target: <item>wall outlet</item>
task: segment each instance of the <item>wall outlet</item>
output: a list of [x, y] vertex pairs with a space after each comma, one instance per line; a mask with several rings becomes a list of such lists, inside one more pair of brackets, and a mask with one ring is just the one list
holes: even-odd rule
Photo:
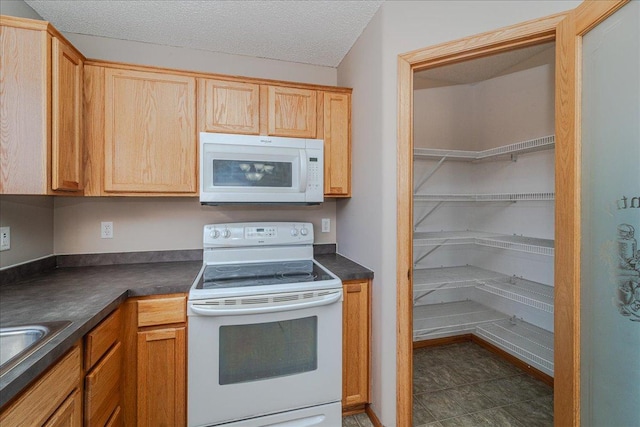
[[10, 250], [10, 227], [0, 227], [0, 251]]
[[330, 232], [331, 227], [330, 222], [330, 218], [323, 218], [322, 221], [322, 227], [321, 231], [324, 233], [326, 233]]
[[109, 239], [113, 238], [113, 222], [101, 222], [101, 238], [105, 239]]

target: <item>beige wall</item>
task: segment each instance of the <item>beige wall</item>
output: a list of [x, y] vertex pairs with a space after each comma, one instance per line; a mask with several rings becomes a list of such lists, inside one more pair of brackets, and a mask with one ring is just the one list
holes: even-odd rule
[[466, 150], [482, 150], [554, 134], [554, 106], [555, 60], [554, 50], [544, 51], [544, 62], [539, 55], [535, 64], [528, 61], [530, 68], [517, 67], [507, 74], [472, 84], [452, 85], [414, 91], [414, 146], [421, 147]]
[[[316, 243], [334, 243], [336, 234], [335, 213], [335, 201], [329, 201], [317, 206], [284, 208], [267, 206], [259, 207], [224, 207], [202, 206], [196, 198], [96, 198], [56, 198], [55, 203], [54, 227], [55, 241], [54, 250], [56, 254], [74, 254], [137, 251], [195, 249], [202, 249], [202, 231], [205, 224], [222, 222], [277, 221], [307, 221], [313, 223]], [[102, 221], [113, 221], [114, 239], [101, 239], [100, 234], [100, 225]], [[331, 233], [321, 233], [321, 218], [332, 218]]]
[[2, 0], [0, 9], [0, 13], [4, 15], [15, 16], [25, 18], [42, 20], [42, 17], [38, 14], [28, 5], [22, 0]]
[[0, 226], [9, 226], [11, 235], [11, 250], [0, 252], [0, 268], [2, 268], [45, 257], [53, 254], [53, 210], [53, 198], [45, 196], [13, 196], [1, 195], [0, 200]]
[[326, 85], [336, 85], [337, 79], [337, 73], [336, 68], [311, 65], [291, 62], [212, 52], [200, 50], [113, 39], [65, 32], [64, 36], [88, 58], [196, 71], [234, 75]]
[[396, 426], [396, 259], [396, 147], [397, 115], [397, 56], [410, 51], [563, 11], [576, 7], [579, 1], [533, 1], [386, 1], [338, 68], [338, 85], [354, 86], [353, 107], [353, 143], [354, 151], [353, 180], [354, 196], [350, 201], [338, 201], [337, 216], [341, 226], [337, 236], [340, 253], [372, 268], [375, 272], [373, 291], [373, 325], [372, 408], [386, 427]]
[[[318, 207], [283, 207], [225, 208], [201, 207], [197, 199], [167, 198], [55, 198], [48, 199], [47, 209], [40, 206], [41, 200], [25, 198], [21, 203], [3, 202], [2, 222], [12, 226], [12, 237], [18, 231], [16, 243], [21, 245], [7, 252], [2, 252], [0, 266], [8, 266], [52, 254], [62, 254], [151, 250], [190, 249], [202, 247], [201, 229], [203, 224], [218, 222], [274, 220], [313, 222], [317, 232], [316, 241], [324, 243], [336, 243], [336, 225], [335, 201], [329, 201]], [[189, 70], [336, 86], [338, 72], [335, 68], [209, 52], [195, 49], [181, 48], [69, 33], [64, 35], [88, 58]], [[1, 13], [37, 19], [42, 19], [22, 0], [3, 0]], [[115, 239], [100, 239], [100, 221], [114, 221]], [[22, 234], [25, 219], [37, 222], [38, 233]], [[332, 232], [319, 233], [320, 218], [331, 218]]]

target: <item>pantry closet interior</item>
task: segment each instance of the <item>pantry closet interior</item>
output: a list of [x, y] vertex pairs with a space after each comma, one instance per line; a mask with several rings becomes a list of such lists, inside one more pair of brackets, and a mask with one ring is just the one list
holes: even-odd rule
[[434, 339], [467, 335], [473, 335], [510, 354], [549, 378], [553, 378], [554, 274], [554, 110], [555, 43], [545, 43], [414, 73], [413, 113], [413, 342], [417, 346]]

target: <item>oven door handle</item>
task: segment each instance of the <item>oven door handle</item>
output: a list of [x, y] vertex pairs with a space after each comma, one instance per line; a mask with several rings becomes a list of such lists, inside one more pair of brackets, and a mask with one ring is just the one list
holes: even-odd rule
[[252, 307], [242, 306], [238, 307], [232, 306], [215, 306], [204, 304], [198, 304], [196, 303], [190, 304], [190, 308], [195, 314], [206, 316], [222, 316], [237, 315], [258, 314], [279, 312], [304, 309], [332, 304], [342, 300], [342, 290], [309, 301], [284, 304], [280, 304], [268, 306]]

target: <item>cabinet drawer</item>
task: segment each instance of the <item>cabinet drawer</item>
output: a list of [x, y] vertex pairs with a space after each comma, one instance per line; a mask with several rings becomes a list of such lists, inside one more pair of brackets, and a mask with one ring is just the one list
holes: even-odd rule
[[186, 322], [186, 296], [178, 296], [174, 297], [157, 299], [146, 299], [138, 301], [138, 327], [141, 327]]
[[30, 426], [43, 425], [66, 399], [74, 388], [79, 385], [82, 373], [81, 346], [75, 346], [72, 350], [23, 393], [16, 401], [0, 414], [0, 426]]
[[85, 370], [90, 370], [115, 342], [119, 340], [121, 328], [121, 319], [120, 308], [104, 320], [85, 337], [85, 347], [84, 362]]
[[120, 389], [119, 385], [121, 372], [122, 355], [120, 342], [118, 342], [86, 377], [85, 384], [85, 426], [89, 427], [94, 426], [104, 426], [111, 416], [115, 409], [119, 406], [120, 398]]

